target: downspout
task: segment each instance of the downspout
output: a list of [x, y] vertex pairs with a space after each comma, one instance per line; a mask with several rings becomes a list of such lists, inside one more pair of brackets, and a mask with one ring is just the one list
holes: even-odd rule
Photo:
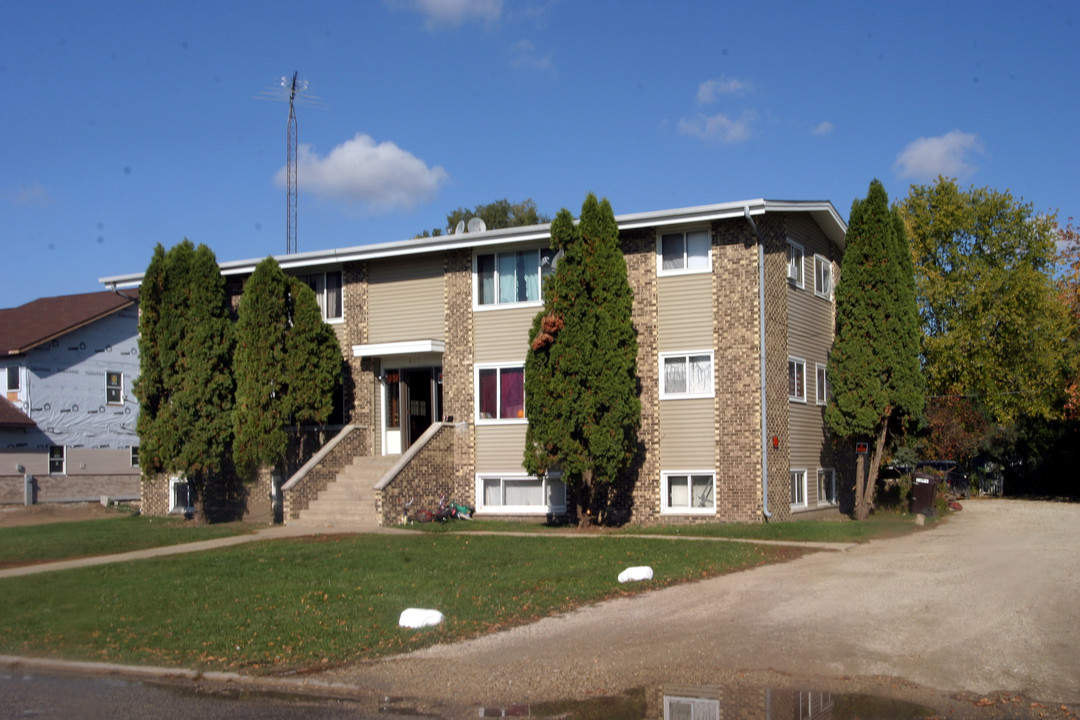
[[773, 518], [768, 506], [768, 454], [769, 450], [767, 416], [766, 347], [765, 281], [764, 249], [762, 237], [752, 217], [748, 206], [744, 206], [744, 216], [757, 237], [759, 314], [760, 378], [761, 414], [762, 485], [763, 498], [762, 505], [762, 511], [766, 521]]
[[109, 287], [114, 293], [131, 301], [136, 303], [136, 299], [120, 291], [117, 287], [116, 283], [110, 283]]

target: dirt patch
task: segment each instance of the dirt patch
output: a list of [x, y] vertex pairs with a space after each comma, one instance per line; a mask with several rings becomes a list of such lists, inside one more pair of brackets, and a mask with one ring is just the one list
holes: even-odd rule
[[0, 527], [26, 526], [60, 522], [68, 522], [126, 516], [128, 512], [119, 511], [114, 507], [107, 508], [98, 503], [43, 503], [31, 506], [9, 505], [0, 506]]

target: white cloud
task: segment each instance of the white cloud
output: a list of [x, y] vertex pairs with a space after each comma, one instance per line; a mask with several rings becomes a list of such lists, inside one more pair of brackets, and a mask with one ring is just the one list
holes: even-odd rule
[[832, 123], [828, 121], [823, 121], [813, 128], [812, 134], [821, 136], [829, 134], [833, 131], [834, 127]]
[[474, 20], [486, 23], [493, 23], [500, 19], [502, 12], [502, 0], [387, 0], [390, 7], [405, 7], [416, 11], [425, 16], [425, 29], [432, 30], [457, 27], [466, 22]]
[[531, 41], [523, 39], [513, 46], [514, 55], [513, 66], [518, 68], [525, 67], [547, 72], [553, 71], [554, 69], [550, 53], [542, 57], [538, 54], [534, 45]]
[[8, 198], [11, 203], [18, 206], [33, 207], [47, 207], [53, 205], [54, 199], [47, 189], [36, 181], [28, 185], [20, 185], [18, 189], [14, 192], [9, 194]]
[[720, 79], [712, 79], [702, 82], [699, 86], [697, 94], [697, 102], [701, 105], [709, 104], [716, 101], [722, 95], [746, 92], [753, 89], [752, 83], [730, 78], [721, 77]]
[[[320, 157], [311, 145], [303, 144], [298, 148], [297, 165], [297, 181], [299, 188], [311, 194], [364, 205], [370, 212], [384, 212], [398, 208], [409, 208], [432, 200], [449, 177], [442, 167], [429, 167], [421, 160], [391, 142], [376, 143], [370, 136], [359, 132], [354, 138], [334, 148], [324, 157]], [[286, 184], [286, 169], [282, 168], [275, 175], [275, 182], [282, 187]]]
[[756, 113], [752, 111], [746, 111], [737, 119], [733, 119], [724, 114], [718, 114], [710, 117], [700, 113], [697, 117], [689, 120], [684, 118], [679, 121], [678, 128], [681, 133], [709, 141], [717, 141], [728, 144], [746, 141], [750, 136], [750, 125], [756, 118]]
[[974, 134], [954, 130], [942, 136], [920, 138], [910, 143], [897, 157], [894, 169], [900, 177], [926, 181], [932, 180], [940, 175], [951, 177], [967, 177], [973, 174], [977, 168], [967, 161], [971, 153], [982, 153], [983, 149], [978, 137]]

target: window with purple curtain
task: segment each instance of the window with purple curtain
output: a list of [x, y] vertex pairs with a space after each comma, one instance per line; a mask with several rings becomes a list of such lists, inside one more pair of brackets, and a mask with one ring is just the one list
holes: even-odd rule
[[523, 387], [524, 373], [524, 368], [505, 368], [501, 371], [500, 394], [500, 418], [511, 418], [515, 419], [524, 417]]

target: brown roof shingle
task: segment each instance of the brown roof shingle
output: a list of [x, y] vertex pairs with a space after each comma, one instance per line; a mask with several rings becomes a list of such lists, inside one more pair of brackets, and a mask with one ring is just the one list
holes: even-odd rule
[[37, 424], [22, 411], [4, 397], [0, 395], [0, 427], [7, 428], [33, 427]]
[[110, 291], [41, 298], [14, 308], [0, 310], [0, 356], [23, 354], [35, 347], [116, 312], [131, 306], [138, 297], [138, 290], [123, 290], [123, 295]]

